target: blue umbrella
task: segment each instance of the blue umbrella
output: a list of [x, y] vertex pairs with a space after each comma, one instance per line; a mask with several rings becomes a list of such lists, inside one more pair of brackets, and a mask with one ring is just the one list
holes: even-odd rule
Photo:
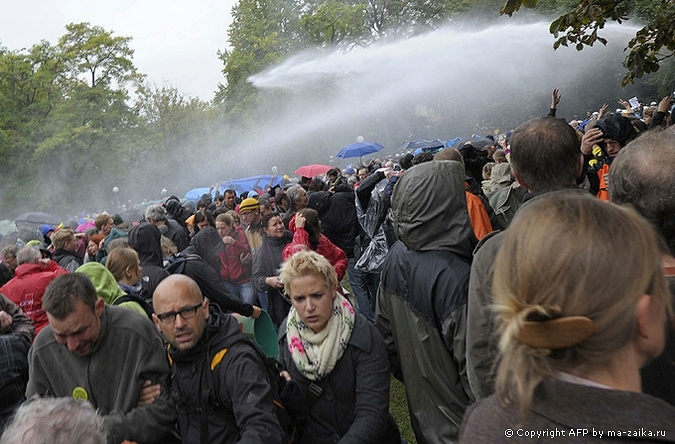
[[377, 152], [383, 149], [384, 147], [378, 143], [370, 142], [357, 142], [343, 148], [335, 155], [339, 158], [347, 158], [360, 157]]

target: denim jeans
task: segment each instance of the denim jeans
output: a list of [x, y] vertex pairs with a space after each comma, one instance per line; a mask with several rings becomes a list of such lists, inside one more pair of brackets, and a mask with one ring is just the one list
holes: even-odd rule
[[348, 275], [351, 288], [358, 305], [358, 311], [362, 314], [372, 323], [374, 323], [374, 311], [380, 277], [380, 273], [370, 273], [355, 269], [356, 260], [353, 257], [348, 259]]
[[236, 297], [243, 301], [252, 305], [256, 305], [257, 301], [257, 295], [253, 286], [252, 282], [248, 282], [243, 284], [233, 284], [228, 282], [224, 282], [224, 284], [231, 294]]

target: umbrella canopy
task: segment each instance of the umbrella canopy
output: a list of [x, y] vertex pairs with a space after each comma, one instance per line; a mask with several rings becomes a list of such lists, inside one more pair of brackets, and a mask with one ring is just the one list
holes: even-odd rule
[[[239, 196], [241, 193], [255, 189], [264, 191], [267, 185], [274, 187], [274, 186], [282, 183], [284, 179], [284, 176], [270, 175], [260, 175], [224, 182], [220, 182], [218, 185], [218, 190], [221, 194], [227, 189], [234, 189]], [[210, 189], [210, 187], [201, 187], [190, 190], [186, 193], [185, 198], [190, 201], [198, 201], [201, 196], [210, 192], [212, 196], [215, 196], [215, 189]]]
[[397, 150], [402, 151], [406, 151], [410, 150], [412, 151], [421, 150], [423, 151], [432, 150], [445, 147], [445, 143], [438, 139], [430, 140], [421, 138], [415, 140], [404, 143], [397, 148]]
[[333, 168], [332, 166], [319, 164], [309, 164], [311, 165], [300, 166], [295, 172], [296, 175], [310, 178], [315, 176], [324, 174], [328, 171]]
[[60, 222], [60, 220], [54, 216], [43, 212], [31, 212], [22, 214], [15, 219], [15, 223], [20, 223], [38, 225], [44, 224], [53, 225], [58, 225]]
[[377, 152], [383, 149], [384, 147], [378, 143], [370, 142], [357, 142], [343, 148], [335, 155], [339, 158], [349, 158], [360, 157]]

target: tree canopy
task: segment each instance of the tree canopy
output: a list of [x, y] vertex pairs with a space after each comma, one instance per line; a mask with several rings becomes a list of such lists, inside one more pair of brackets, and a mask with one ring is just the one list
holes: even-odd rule
[[[623, 86], [646, 74], [653, 73], [659, 70], [661, 63], [675, 54], [675, 2], [668, 0], [635, 1], [619, 0], [579, 0], [573, 8], [553, 21], [550, 26], [550, 31], [556, 39], [553, 47], [573, 45], [578, 51], [597, 42], [606, 44], [607, 40], [601, 36], [600, 32], [608, 22], [622, 23], [633, 17], [645, 23], [627, 45], [628, 53], [622, 65], [628, 70], [623, 79]], [[500, 12], [510, 16], [522, 7], [535, 8], [538, 4], [538, 0], [507, 0]]]

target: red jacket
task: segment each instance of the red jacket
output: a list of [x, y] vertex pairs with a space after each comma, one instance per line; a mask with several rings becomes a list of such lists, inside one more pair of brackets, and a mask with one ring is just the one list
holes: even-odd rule
[[49, 323], [46, 313], [42, 308], [42, 298], [48, 284], [55, 278], [68, 272], [51, 259], [49, 264], [45, 266], [33, 263], [29, 264], [22, 264], [17, 267], [13, 278], [0, 288], [0, 293], [2, 293], [20, 307], [23, 311], [35, 324], [35, 335]]
[[235, 225], [235, 230], [231, 235], [236, 241], [232, 244], [226, 244], [224, 249], [220, 254], [220, 259], [221, 265], [220, 274], [222, 279], [227, 282], [236, 285], [242, 284], [250, 281], [251, 273], [251, 263], [244, 265], [240, 259], [240, 255], [251, 252], [251, 250], [244, 231], [241, 227]]
[[[342, 280], [348, 267], [348, 260], [344, 251], [331, 242], [323, 233], [320, 238], [318, 247], [315, 251], [325, 257], [333, 266], [337, 273], [338, 281]], [[284, 261], [300, 249], [304, 247], [308, 250], [313, 250], [309, 241], [309, 234], [304, 228], [296, 227], [292, 242], [284, 247], [282, 258]]]

